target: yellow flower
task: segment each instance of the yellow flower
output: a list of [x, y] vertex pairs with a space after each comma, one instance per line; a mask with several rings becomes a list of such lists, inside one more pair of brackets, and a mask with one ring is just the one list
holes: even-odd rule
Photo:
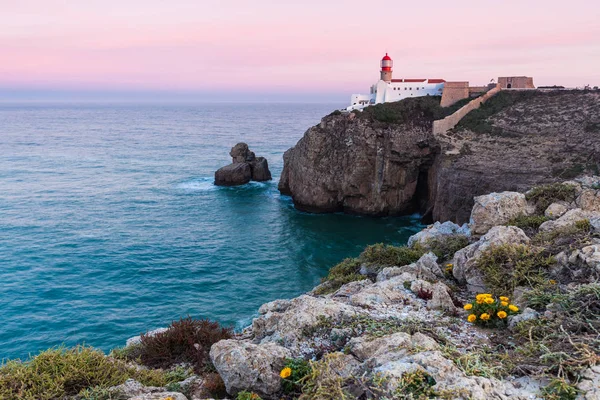
[[473, 305], [469, 303], [469, 304], [464, 305], [464, 309], [467, 310], [468, 310], [472, 309]]
[[519, 308], [516, 306], [511, 304], [508, 306], [510, 311], [515, 312], [519, 311]]
[[501, 319], [503, 319], [507, 317], [507, 313], [504, 311], [499, 311], [497, 314], [497, 316]]
[[548, 282], [552, 285], [556, 285], [557, 284], [556, 280], [551, 280]]
[[483, 298], [479, 298], [481, 299], [476, 299], [477, 304], [483, 304], [484, 300]]
[[486, 313], [484, 313], [480, 315], [480, 319], [486, 321], [490, 319], [490, 315]]
[[475, 314], [470, 314], [467, 318], [468, 322], [469, 322], [473, 323], [477, 318]]
[[449, 263], [445, 266], [448, 267], [453, 267], [453, 264], [451, 263]]
[[174, 400], [174, 398], [170, 396], [167, 397], [162, 400]]
[[506, 301], [502, 301], [501, 304], [501, 305], [505, 307], [509, 305], [510, 304]]
[[291, 374], [292, 372], [291, 368], [287, 367], [283, 369], [282, 369], [280, 373], [280, 377], [284, 379], [288, 378]]
[[499, 299], [503, 302], [508, 302], [509, 300], [509, 298], [505, 296], [500, 296]]
[[492, 298], [490, 297], [486, 297], [488, 298], [484, 298], [486, 299], [484, 300], [486, 304], [492, 304], [496, 301]]

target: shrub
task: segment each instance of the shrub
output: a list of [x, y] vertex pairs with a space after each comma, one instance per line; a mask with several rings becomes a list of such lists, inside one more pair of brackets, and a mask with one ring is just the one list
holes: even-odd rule
[[242, 391], [240, 392], [239, 392], [236, 398], [236, 400], [262, 400], [262, 399], [258, 394], [251, 392], [246, 391]]
[[497, 293], [512, 293], [515, 287], [520, 286], [526, 286], [533, 287], [543, 284], [546, 280], [545, 275], [549, 267], [555, 263], [554, 257], [550, 256], [545, 256], [541, 251], [533, 249], [526, 245], [504, 244], [505, 245], [494, 246], [483, 252], [481, 256], [477, 261], [476, 266], [483, 274], [484, 281], [489, 289]]
[[416, 295], [417, 297], [424, 300], [429, 300], [432, 298], [432, 294], [433, 294], [431, 290], [423, 289], [425, 288], [421, 287], [417, 290]]
[[300, 358], [295, 359], [287, 359], [284, 367], [280, 373], [280, 377], [282, 378], [282, 386], [285, 394], [294, 394], [299, 395], [301, 391], [301, 383], [307, 375], [308, 376], [311, 372], [311, 367], [308, 361]]
[[219, 374], [213, 372], [205, 375], [204, 378], [204, 388], [208, 391], [214, 396], [220, 398], [226, 396], [226, 389], [225, 384], [223, 380]]
[[346, 386], [352, 382], [352, 378], [344, 378], [339, 371], [343, 371], [344, 364], [344, 360], [341, 353], [331, 353], [326, 355], [319, 361], [310, 361], [310, 372], [305, 376], [302, 382], [302, 395], [298, 398], [301, 400], [310, 400], [314, 399], [323, 400], [331, 400], [350, 399], [354, 397], [346, 390]]
[[436, 383], [435, 379], [425, 372], [421, 370], [417, 370], [413, 372], [405, 372], [402, 376], [399, 385], [395, 392], [395, 396], [398, 398], [417, 399], [421, 399], [438, 398], [438, 393], [432, 388]]
[[430, 239], [425, 242], [424, 248], [429, 249], [437, 256], [439, 262], [444, 262], [453, 258], [454, 254], [459, 250], [469, 245], [469, 239], [465, 235], [457, 234], [449, 235]]
[[338, 289], [343, 285], [350, 282], [368, 279], [369, 277], [360, 273], [362, 264], [369, 264], [374, 272], [386, 266], [400, 266], [409, 264], [418, 260], [424, 254], [424, 250], [420, 248], [411, 248], [404, 246], [398, 247], [380, 243], [369, 246], [362, 252], [358, 258], [348, 258], [331, 268], [327, 276], [321, 280], [323, 283], [328, 282], [328, 284], [316, 290], [315, 294], [325, 294], [333, 292]]
[[542, 394], [544, 399], [549, 400], [575, 400], [579, 392], [576, 388], [563, 379], [553, 379], [549, 385], [542, 389]]
[[47, 350], [24, 362], [17, 360], [9, 361], [0, 367], [0, 398], [10, 400], [16, 399], [29, 400], [41, 400], [63, 398], [67, 396], [74, 396], [86, 390], [88, 396], [94, 395], [99, 399], [103, 388], [119, 385], [131, 378], [140, 381], [143, 385], [156, 386], [163, 386], [171, 382], [162, 370], [139, 370], [128, 365], [123, 361], [106, 357], [102, 352], [89, 347], [79, 346], [71, 349], [62, 348]]
[[478, 294], [473, 302], [467, 303], [463, 308], [469, 312], [467, 320], [472, 323], [488, 327], [506, 327], [508, 316], [513, 315], [519, 312], [519, 307], [509, 303], [509, 297], [501, 296], [496, 299], [490, 294]]
[[536, 213], [542, 215], [548, 206], [554, 202], [561, 201], [571, 202], [575, 200], [576, 196], [576, 190], [575, 186], [561, 183], [552, 184], [534, 187], [526, 195], [526, 199], [534, 203], [536, 207]]
[[524, 215], [520, 215], [513, 218], [509, 221], [507, 225], [511, 226], [515, 226], [520, 228], [524, 230], [535, 230], [539, 229], [540, 225], [550, 219], [542, 215], [536, 215], [528, 216]]
[[434, 120], [442, 118], [452, 112], [452, 110], [440, 107], [440, 96], [425, 96], [423, 97], [405, 99], [397, 102], [377, 104], [364, 108], [362, 112], [357, 117], [370, 119], [370, 120], [393, 124], [410, 124], [421, 127], [430, 128]]
[[167, 368], [174, 364], [187, 363], [191, 364], [196, 372], [200, 373], [209, 371], [212, 367], [209, 357], [210, 346], [218, 341], [232, 337], [232, 329], [221, 327], [218, 323], [207, 320], [198, 320], [188, 317], [173, 322], [166, 331], [153, 335], [142, 335], [141, 338], [139, 358], [142, 364], [152, 368]]
[[563, 251], [569, 251], [582, 248], [591, 243], [591, 237], [593, 236], [591, 232], [591, 224], [589, 220], [581, 220], [572, 225], [560, 228], [550, 231], [540, 232], [532, 238], [532, 244], [544, 247], [547, 254], [551, 254], [555, 255]]
[[417, 261], [424, 253], [423, 249], [411, 248], [404, 246], [398, 247], [379, 243], [367, 247], [360, 256], [360, 258], [367, 262], [374, 264], [385, 266], [403, 266]]

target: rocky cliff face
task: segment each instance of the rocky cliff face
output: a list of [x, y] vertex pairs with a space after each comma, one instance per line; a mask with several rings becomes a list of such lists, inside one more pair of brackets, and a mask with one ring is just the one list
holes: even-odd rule
[[439, 148], [431, 133], [431, 121], [424, 116], [426, 109], [411, 110], [416, 120], [412, 123], [389, 123], [373, 121], [361, 115], [349, 114], [331, 115], [322, 119], [320, 124], [309, 129], [298, 143], [284, 154], [284, 167], [279, 185], [281, 193], [292, 195], [296, 208], [311, 212], [343, 212], [374, 215], [399, 215], [419, 210], [418, 191], [426, 188], [427, 172], [434, 161]]
[[444, 135], [433, 137], [431, 127], [433, 120], [441, 118], [450, 111], [431, 104], [432, 99], [418, 98], [369, 108], [359, 114], [327, 115], [318, 126], [310, 128], [299, 142], [284, 154], [284, 168], [279, 185], [281, 193], [291, 195], [298, 209], [313, 212], [329, 212], [340, 211], [370, 215], [396, 215], [420, 211], [430, 220], [451, 220], [461, 223], [468, 220], [474, 196], [490, 192], [507, 190], [522, 191], [534, 185], [573, 178], [587, 172], [597, 173], [600, 163], [600, 92], [573, 91], [544, 93], [537, 91], [503, 91], [491, 99], [479, 109], [468, 114], [454, 130]]
[[492, 99], [480, 109], [468, 114], [454, 130], [437, 138], [442, 148], [433, 168], [434, 179], [430, 180], [429, 202], [434, 220], [466, 222], [475, 196], [487, 193], [509, 190], [522, 192], [533, 186], [573, 178], [588, 172], [597, 174], [600, 167], [600, 92], [571, 91], [567, 92], [512, 92], [504, 91]]

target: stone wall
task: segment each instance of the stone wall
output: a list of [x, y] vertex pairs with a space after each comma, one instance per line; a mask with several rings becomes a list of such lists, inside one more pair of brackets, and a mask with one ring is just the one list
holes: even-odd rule
[[498, 85], [503, 89], [534, 89], [535, 87], [533, 83], [533, 77], [520, 76], [516, 77], [498, 77]]
[[440, 105], [443, 107], [447, 107], [461, 100], [469, 97], [469, 82], [445, 82]]
[[[494, 89], [492, 89], [480, 97], [474, 99], [454, 113], [441, 120], [433, 121], [433, 135], [442, 134], [455, 127], [459, 123], [461, 119], [471, 111], [480, 107], [479, 106], [502, 89], [497, 85]], [[466, 89], [468, 93], [468, 84]]]

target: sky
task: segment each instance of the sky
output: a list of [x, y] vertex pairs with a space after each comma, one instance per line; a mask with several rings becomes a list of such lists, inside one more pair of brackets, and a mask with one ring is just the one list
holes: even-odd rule
[[0, 100], [70, 97], [97, 98], [231, 99], [326, 100], [348, 99], [351, 93], [365, 93], [379, 77], [379, 61], [387, 51], [394, 60], [394, 78], [438, 78], [469, 81], [474, 85], [486, 84], [499, 76], [533, 75], [535, 85], [561, 85], [569, 87], [600, 84], [600, 0], [502, 0], [357, 1], [353, 0], [168, 0], [0, 0]]

